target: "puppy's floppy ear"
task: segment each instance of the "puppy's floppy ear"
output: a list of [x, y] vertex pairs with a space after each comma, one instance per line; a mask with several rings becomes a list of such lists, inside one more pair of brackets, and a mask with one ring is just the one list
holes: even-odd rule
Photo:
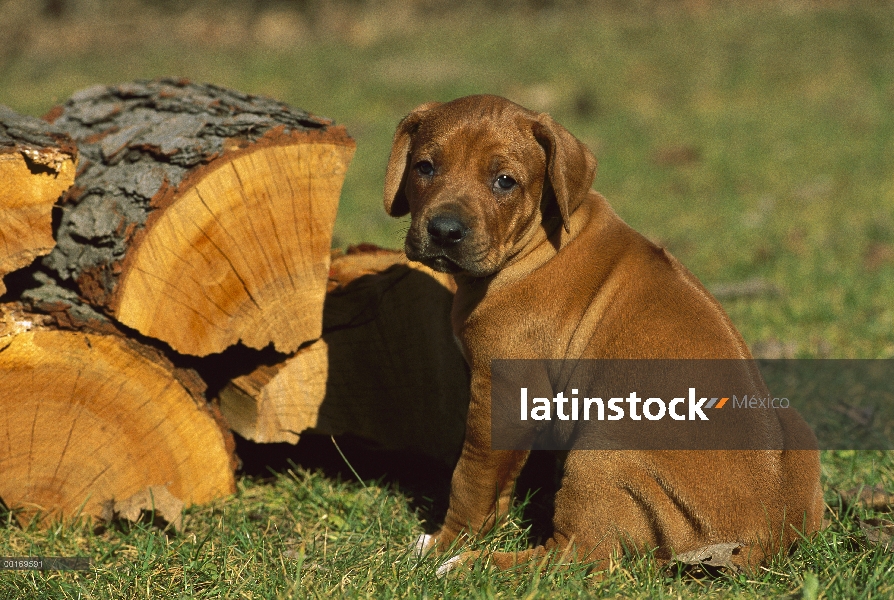
[[419, 106], [399, 123], [395, 134], [389, 159], [386, 169], [384, 188], [384, 209], [391, 217], [400, 217], [409, 213], [409, 205], [403, 189], [409, 162], [412, 137], [418, 129], [423, 115], [427, 111], [441, 104], [440, 102], [429, 102]]
[[589, 149], [566, 129], [557, 123], [547, 113], [540, 113], [534, 123], [534, 136], [546, 151], [547, 161], [547, 180], [544, 185], [545, 194], [551, 189], [560, 210], [565, 230], [570, 232], [570, 215], [581, 203], [592, 185], [597, 170], [597, 161]]

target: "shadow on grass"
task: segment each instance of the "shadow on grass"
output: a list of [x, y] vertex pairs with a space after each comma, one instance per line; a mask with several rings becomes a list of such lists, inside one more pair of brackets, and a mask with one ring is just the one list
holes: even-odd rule
[[[236, 436], [236, 452], [242, 462], [241, 475], [261, 479], [285, 472], [294, 465], [307, 470], [321, 472], [327, 477], [346, 481], [357, 480], [353, 471], [365, 482], [375, 481], [397, 490], [410, 499], [410, 507], [417, 512], [427, 533], [435, 531], [443, 521], [448, 507], [452, 468], [439, 461], [411, 451], [385, 450], [354, 436], [336, 436], [336, 442], [344, 455], [344, 459], [328, 435], [303, 434], [297, 445], [285, 443], [263, 444], [255, 443]], [[549, 452], [536, 451], [532, 453], [517, 483], [515, 493], [518, 500], [528, 499], [523, 506], [523, 521], [531, 525], [529, 536], [531, 545], [541, 543], [552, 535], [552, 519], [554, 499], [561, 473], [556, 456]]]

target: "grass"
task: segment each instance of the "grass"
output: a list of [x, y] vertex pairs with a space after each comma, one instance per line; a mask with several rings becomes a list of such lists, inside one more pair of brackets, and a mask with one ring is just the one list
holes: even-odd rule
[[[804, 597], [804, 581], [815, 576], [821, 598], [890, 597], [894, 592], [894, 560], [889, 552], [866, 543], [851, 512], [833, 513], [834, 523], [814, 540], [802, 544], [791, 557], [780, 557], [758, 573], [701, 578], [672, 576], [646, 557], [619, 560], [602, 581], [582, 569], [533, 573], [494, 573], [481, 564], [462, 576], [437, 579], [435, 559], [416, 560], [407, 547], [421, 530], [412, 497], [393, 484], [376, 481], [361, 483], [293, 467], [269, 479], [242, 478], [236, 497], [190, 510], [180, 534], [143, 523], [101, 530], [75, 520], [46, 531], [9, 525], [0, 541], [0, 554], [9, 556], [52, 555], [93, 557], [92, 572], [0, 572], [0, 598], [188, 598], [429, 597], [506, 598], [617, 596], [635, 598], [677, 598], [696, 594], [706, 597]], [[827, 473], [838, 482], [890, 481], [894, 468], [887, 454], [843, 453], [826, 455]], [[509, 524], [477, 545], [490, 550], [516, 550], [529, 543], [520, 505]]]
[[[346, 124], [359, 146], [346, 181], [336, 231], [337, 245], [368, 241], [399, 248], [405, 222], [387, 219], [380, 205], [383, 170], [395, 123], [419, 103], [473, 93], [497, 93], [553, 115], [593, 149], [601, 164], [596, 186], [628, 223], [667, 247], [709, 286], [760, 279], [781, 293], [726, 298], [723, 305], [757, 353], [808, 358], [894, 358], [894, 29], [894, 4], [868, 1], [846, 4], [716, 2], [690, 9], [675, 3], [589, 9], [412, 12], [392, 3], [387, 13], [356, 4], [347, 12], [323, 11], [312, 20], [284, 13], [275, 18], [238, 19], [226, 11], [209, 15], [197, 10], [148, 20], [142, 11], [115, 13], [106, 20], [49, 22], [28, 29], [23, 21], [4, 24], [22, 29], [20, 46], [0, 56], [0, 102], [26, 113], [41, 114], [82, 86], [176, 74], [272, 96]], [[387, 477], [388, 465], [370, 471], [363, 485], [341, 471], [292, 468], [265, 479], [242, 477], [236, 497], [189, 511], [183, 531], [175, 534], [144, 523], [99, 531], [76, 521], [45, 531], [8, 525], [0, 534], [0, 555], [90, 555], [96, 568], [89, 572], [0, 572], [0, 597], [95, 598], [262, 598], [342, 595], [360, 597], [520, 597], [524, 596], [725, 597], [884, 597], [894, 595], [893, 553], [864, 543], [853, 513], [835, 514], [830, 529], [756, 575], [693, 580], [669, 578], [646, 558], [621, 560], [603, 582], [580, 572], [553, 572], [542, 577], [477, 569], [463, 578], [436, 579], [432, 560], [418, 564], [406, 549], [423, 529], [437, 525], [446, 474], [427, 492], [412, 491], [421, 474]], [[825, 452], [822, 459], [829, 502], [835, 489], [878, 483], [894, 486], [893, 453]], [[490, 550], [527, 544], [528, 514], [519, 507], [510, 524], [482, 545]]]

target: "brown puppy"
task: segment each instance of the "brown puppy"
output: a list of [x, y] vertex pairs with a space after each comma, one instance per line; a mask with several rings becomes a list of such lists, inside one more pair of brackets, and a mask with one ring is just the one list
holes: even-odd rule
[[[591, 187], [597, 164], [589, 150], [547, 114], [537, 114], [496, 96], [474, 96], [419, 106], [397, 128], [385, 180], [385, 209], [391, 216], [413, 215], [405, 246], [407, 257], [456, 276], [457, 288], [451, 322], [472, 373], [471, 396], [464, 447], [452, 478], [450, 504], [443, 527], [436, 534], [420, 538], [418, 550], [444, 550], [455, 541], [489, 530], [508, 512], [513, 484], [529, 454], [522, 450], [493, 450], [491, 442], [491, 360], [507, 358], [706, 358], [749, 359], [749, 350], [723, 310], [691, 273], [666, 252], [629, 228]], [[740, 541], [744, 547], [735, 560], [750, 566], [820, 528], [823, 507], [817, 451], [784, 449], [808, 447], [813, 433], [793, 411], [743, 411], [743, 427], [775, 441], [777, 450], [572, 450], [565, 461], [563, 480], [555, 501], [554, 535], [545, 545], [522, 553], [495, 553], [491, 561], [502, 569], [556, 550], [581, 560], [599, 561], [625, 550], [657, 550], [660, 558], [719, 542]], [[447, 568], [476, 556], [469, 552], [445, 564]]]

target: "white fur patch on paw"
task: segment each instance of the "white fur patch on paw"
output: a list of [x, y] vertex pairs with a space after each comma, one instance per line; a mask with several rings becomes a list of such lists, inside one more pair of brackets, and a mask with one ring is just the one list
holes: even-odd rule
[[414, 551], [416, 558], [421, 558], [432, 545], [433, 545], [434, 541], [432, 536], [428, 534], [421, 534], [417, 539], [414, 546]]
[[459, 564], [461, 558], [462, 557], [458, 555], [451, 558], [446, 561], [441, 565], [440, 565], [436, 571], [436, 576], [440, 578], [446, 575], [455, 567]]

